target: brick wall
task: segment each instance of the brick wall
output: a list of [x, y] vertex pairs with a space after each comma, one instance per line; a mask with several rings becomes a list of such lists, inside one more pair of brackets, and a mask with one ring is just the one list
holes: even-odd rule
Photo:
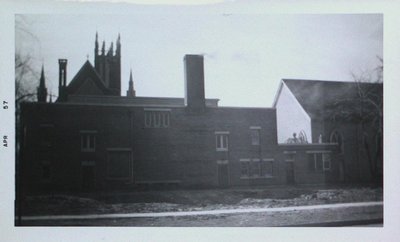
[[[62, 104], [46, 104], [28, 103], [22, 106], [23, 123], [26, 127], [22, 157], [26, 184], [42, 189], [45, 183], [50, 189], [74, 190], [81, 189], [85, 174], [83, 166], [94, 165], [95, 189], [106, 189], [112, 185], [123, 186], [136, 186], [134, 184], [179, 182], [181, 186], [219, 186], [221, 182], [218, 175], [222, 166], [227, 165], [229, 185], [272, 184], [281, 182], [281, 169], [277, 160], [276, 124], [275, 109], [247, 108], [207, 108], [200, 112], [195, 112], [183, 107], [160, 109], [169, 113], [168, 127], [146, 127], [145, 112], [158, 109], [141, 107]], [[272, 159], [274, 174], [269, 177], [242, 177], [240, 159]], [[110, 179], [108, 165], [110, 153], [115, 151], [130, 152], [131, 165], [125, 169], [132, 169], [129, 176], [118, 179]], [[229, 146], [227, 151], [216, 151], [216, 132], [219, 131], [229, 132]], [[82, 151], [82, 132], [92, 132], [95, 137], [95, 151]], [[260, 128], [260, 145], [252, 145], [250, 126]], [[46, 180], [41, 178], [43, 169], [42, 161], [49, 163], [51, 168], [51, 178]], [[41, 125], [51, 126], [49, 136], [43, 136]], [[50, 146], [43, 148], [39, 141], [50, 137]]]

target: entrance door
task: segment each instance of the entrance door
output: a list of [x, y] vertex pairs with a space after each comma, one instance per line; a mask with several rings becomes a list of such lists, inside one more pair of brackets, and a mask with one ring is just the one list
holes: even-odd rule
[[220, 187], [225, 187], [229, 186], [229, 175], [228, 164], [223, 163], [219, 163], [221, 164], [218, 164], [218, 183]]
[[95, 186], [95, 165], [90, 162], [84, 162], [86, 163], [82, 163], [82, 170], [81, 177], [82, 184], [81, 182], [82, 190], [86, 191], [90, 191], [94, 190]]
[[286, 180], [288, 184], [293, 184], [295, 183], [294, 174], [294, 162], [288, 161], [286, 161]]

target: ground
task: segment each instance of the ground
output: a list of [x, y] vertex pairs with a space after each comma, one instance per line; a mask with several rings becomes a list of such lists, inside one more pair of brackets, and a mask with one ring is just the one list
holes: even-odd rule
[[373, 187], [347, 186], [334, 186], [304, 185], [302, 186], [281, 186], [250, 188], [213, 189], [205, 190], [183, 190], [161, 191], [146, 191], [101, 193], [61, 194], [26, 196], [23, 201], [21, 211], [24, 216], [35, 215], [60, 215], [89, 214], [130, 213], [164, 212], [183, 211], [194, 211], [228, 209], [253, 208], [265, 208], [299, 206], [324, 204], [377, 201], [383, 201], [383, 193], [382, 188]]

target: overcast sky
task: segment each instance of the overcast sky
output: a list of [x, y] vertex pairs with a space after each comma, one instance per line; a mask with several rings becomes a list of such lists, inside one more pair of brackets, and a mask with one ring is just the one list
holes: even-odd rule
[[89, 56], [89, 60], [93, 65], [95, 32], [98, 31], [99, 41], [105, 40], [107, 49], [120, 33], [122, 46], [122, 95], [125, 95], [128, 84], [130, 67], [133, 71], [135, 89], [138, 96], [184, 97], [183, 56], [187, 54], [203, 54], [205, 58], [205, 74], [206, 98], [220, 98], [220, 105], [226, 106], [271, 107], [280, 79], [288, 78], [351, 81], [351, 74], [374, 69], [378, 64], [377, 56], [383, 56], [383, 16], [378, 14], [304, 15], [229, 14], [201, 11], [191, 14], [180, 11], [164, 13], [147, 11], [148, 12], [122, 15], [22, 15], [28, 29], [35, 38], [23, 36], [16, 30], [16, 49], [31, 54], [34, 59], [34, 66], [39, 72], [42, 62], [44, 63], [47, 84], [52, 94], [58, 94], [58, 58], [68, 58], [67, 81], [71, 80]]

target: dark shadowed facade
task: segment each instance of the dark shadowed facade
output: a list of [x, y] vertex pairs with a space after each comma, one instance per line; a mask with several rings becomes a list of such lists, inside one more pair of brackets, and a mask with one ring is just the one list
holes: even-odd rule
[[120, 70], [121, 50], [120, 37], [118, 36], [115, 54], [112, 45], [106, 54], [104, 42], [100, 51], [96, 34], [94, 67], [88, 60], [67, 85], [67, 60], [59, 59], [59, 97], [55, 103], [47, 102], [43, 70], [38, 89], [38, 102], [26, 103], [21, 104], [21, 144], [20, 163], [21, 185], [26, 192], [47, 190], [59, 191], [99, 190], [161, 186], [202, 187], [218, 187], [296, 183], [320, 183], [340, 181], [343, 158], [338, 141], [315, 142], [314, 135], [312, 141], [305, 144], [278, 144], [277, 108], [252, 108], [218, 107], [218, 99], [205, 99], [204, 86], [204, 72], [203, 55], [188, 55], [184, 56], [185, 78], [185, 98], [137, 97], [134, 88], [132, 72], [129, 79], [129, 88], [126, 92], [127, 96], [121, 96], [121, 77]]
[[383, 173], [383, 145], [382, 141], [383, 121], [383, 83], [365, 83], [349, 82], [283, 79], [281, 83], [273, 105], [277, 110], [277, 121], [278, 143], [284, 143], [296, 132], [301, 133], [309, 143], [334, 143], [338, 144], [339, 180], [349, 182], [366, 182], [378, 179], [382, 181]]

